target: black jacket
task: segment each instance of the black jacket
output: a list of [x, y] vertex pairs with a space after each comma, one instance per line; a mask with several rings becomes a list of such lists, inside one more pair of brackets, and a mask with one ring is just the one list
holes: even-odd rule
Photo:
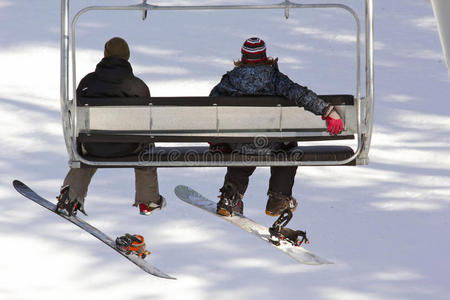
[[[116, 57], [105, 57], [97, 64], [95, 72], [90, 73], [81, 80], [77, 88], [77, 97], [101, 98], [110, 97], [135, 97], [150, 98], [150, 92], [146, 84], [140, 79], [134, 76], [130, 63], [122, 58]], [[102, 157], [119, 157], [136, 152], [139, 148], [139, 144], [133, 143], [87, 143], [82, 145], [86, 151], [91, 155]]]
[[150, 93], [148, 87], [142, 80], [134, 76], [130, 63], [122, 58], [116, 57], [108, 57], [103, 59], [97, 64], [95, 72], [90, 73], [81, 80], [77, 88], [77, 97], [139, 97], [150, 98]]

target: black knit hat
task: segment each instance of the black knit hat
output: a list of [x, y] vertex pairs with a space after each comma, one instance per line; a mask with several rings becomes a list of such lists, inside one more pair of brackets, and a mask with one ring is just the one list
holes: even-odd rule
[[130, 52], [129, 47], [126, 41], [123, 39], [119, 37], [114, 37], [105, 43], [104, 52], [104, 57], [109, 57], [114, 56], [119, 57], [123, 59], [128, 60], [130, 56]]
[[247, 39], [244, 43], [241, 49], [242, 57], [241, 61], [248, 63], [254, 63], [263, 62], [267, 60], [265, 42], [261, 39], [256, 37], [252, 37], [252, 38]]

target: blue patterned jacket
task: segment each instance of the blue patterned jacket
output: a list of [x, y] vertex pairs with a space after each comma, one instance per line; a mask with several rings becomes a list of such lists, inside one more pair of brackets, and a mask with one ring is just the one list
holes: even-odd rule
[[[272, 65], [246, 65], [237, 67], [223, 75], [220, 83], [215, 86], [210, 93], [210, 97], [221, 96], [282, 96], [296, 103], [296, 104], [317, 115], [323, 115], [328, 109], [329, 104], [317, 96], [317, 94], [307, 88], [296, 83], [289, 79], [289, 77], [279, 71], [276, 62]], [[246, 154], [268, 154], [272, 151], [282, 149], [283, 143], [270, 143], [262, 147], [255, 144], [237, 144], [230, 144], [231, 149]]]

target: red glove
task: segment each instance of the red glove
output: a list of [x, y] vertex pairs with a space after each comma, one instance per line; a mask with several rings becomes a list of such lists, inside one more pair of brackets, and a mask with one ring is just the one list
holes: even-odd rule
[[340, 117], [336, 111], [334, 110], [326, 117], [322, 116], [322, 120], [326, 120], [327, 125], [329, 134], [332, 135], [336, 135], [342, 132], [343, 128], [343, 123]]

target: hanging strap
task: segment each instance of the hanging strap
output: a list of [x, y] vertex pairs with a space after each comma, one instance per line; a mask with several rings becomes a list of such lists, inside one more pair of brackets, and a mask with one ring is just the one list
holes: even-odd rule
[[[285, 209], [282, 213], [269, 229], [269, 234], [270, 232], [271, 237], [270, 241], [277, 246], [280, 245], [280, 240], [284, 240], [290, 243], [295, 246], [300, 246], [304, 242], [309, 245], [309, 240], [306, 235], [306, 231], [297, 230], [293, 230], [289, 228], [285, 227], [289, 222], [292, 218], [292, 213], [289, 209]], [[301, 239], [298, 238], [301, 237]]]

